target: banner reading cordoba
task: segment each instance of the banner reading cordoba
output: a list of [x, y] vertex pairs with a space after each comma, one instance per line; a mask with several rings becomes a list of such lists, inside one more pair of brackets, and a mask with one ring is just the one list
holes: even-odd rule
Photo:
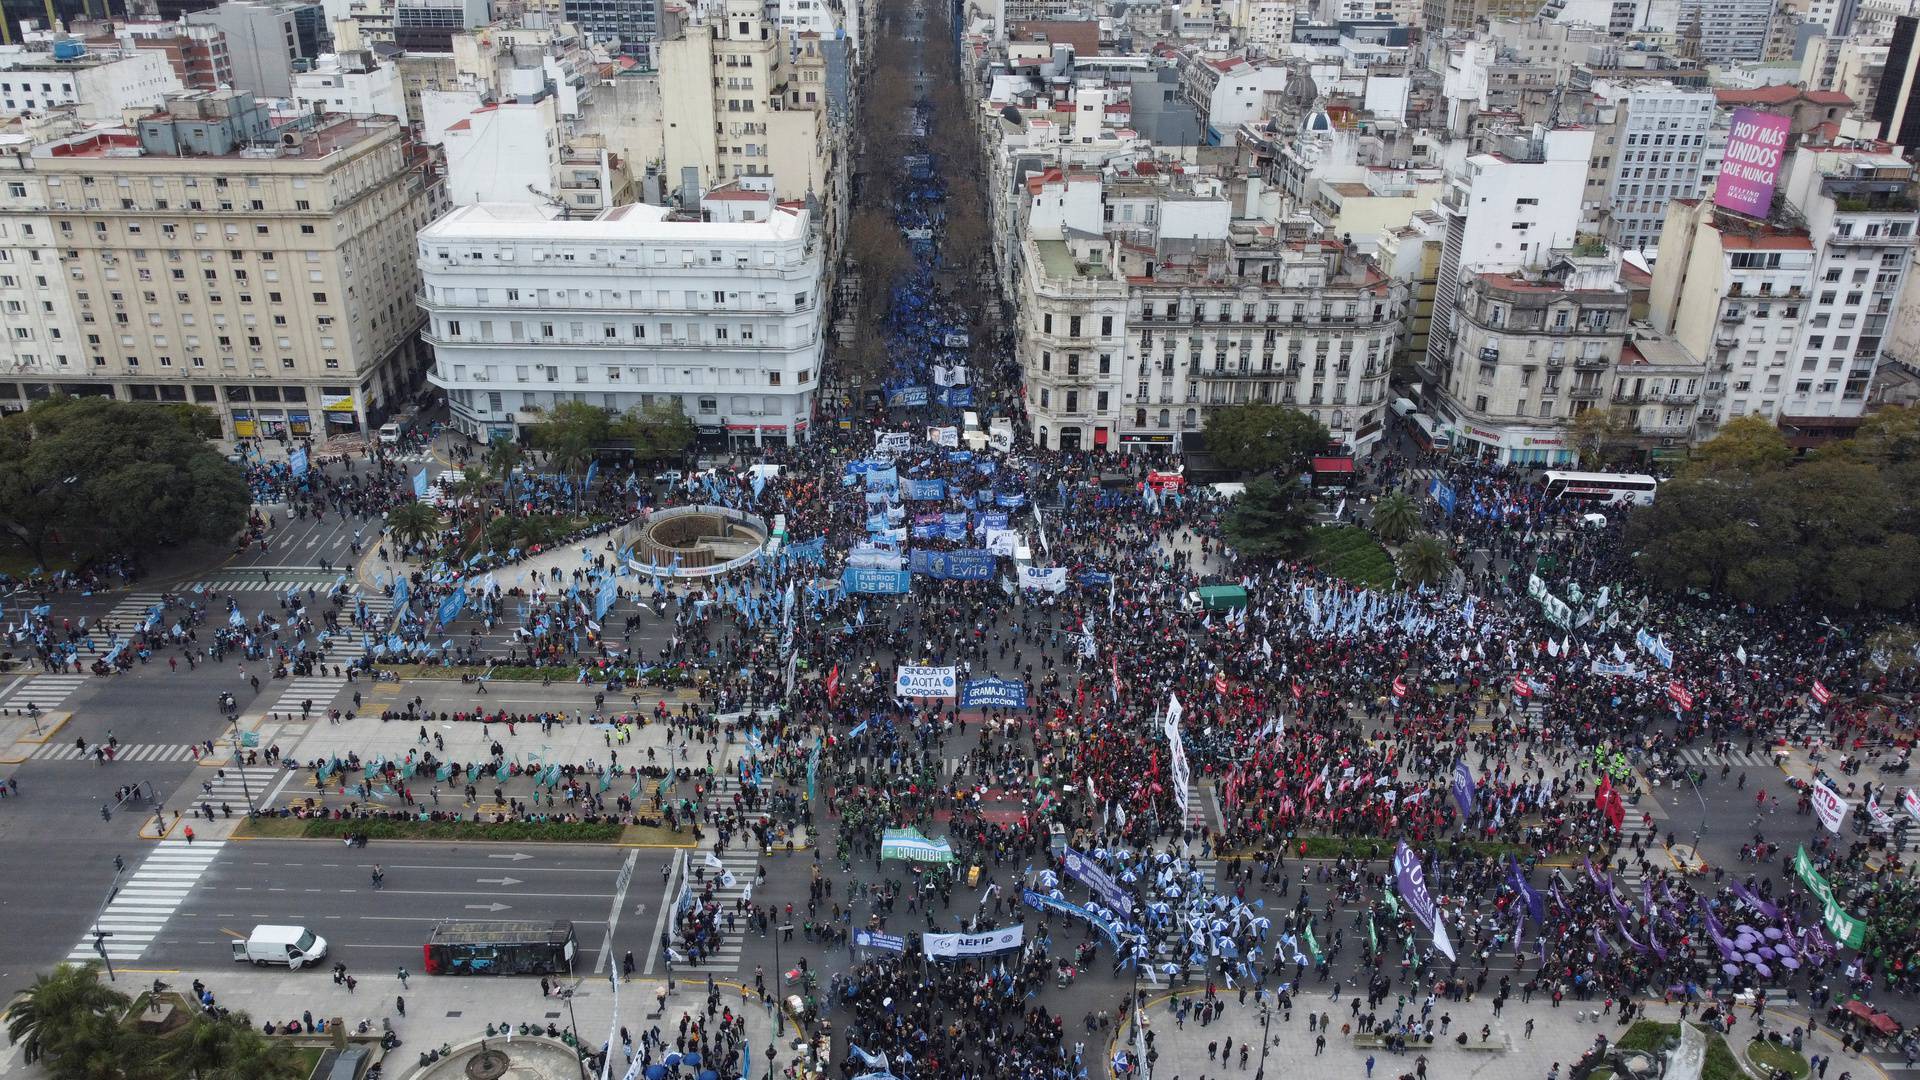
[[902, 665], [897, 670], [895, 695], [900, 697], [919, 698], [942, 698], [956, 696], [957, 668], [953, 666], [932, 667]]
[[1850, 805], [1835, 791], [1822, 782], [1814, 781], [1809, 784], [1809, 795], [1815, 811], [1822, 825], [1830, 832], [1839, 834], [1841, 824], [1850, 809]]
[[1024, 940], [1024, 923], [977, 933], [923, 934], [924, 952], [929, 957], [950, 958], [991, 954], [1021, 947]]
[[1425, 885], [1423, 868], [1420, 859], [1402, 840], [1398, 845], [1393, 861], [1396, 892], [1408, 905], [1413, 915], [1433, 936], [1435, 947], [1451, 960], [1456, 958], [1443, 921]]

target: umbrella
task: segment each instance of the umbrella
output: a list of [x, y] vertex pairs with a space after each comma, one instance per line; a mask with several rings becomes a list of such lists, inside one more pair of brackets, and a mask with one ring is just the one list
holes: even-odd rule
[[1755, 971], [1763, 978], [1770, 978], [1772, 973], [1768, 965], [1764, 963], [1755, 964]]
[[1739, 966], [1733, 963], [1722, 963], [1721, 970], [1729, 977], [1733, 977], [1738, 975], [1740, 970]]
[[1785, 936], [1783, 931], [1777, 927], [1770, 926], [1765, 928], [1763, 932], [1765, 937], [1772, 941], [1779, 941]]
[[644, 1074], [646, 1080], [662, 1080], [666, 1075], [668, 1070], [665, 1066], [657, 1063], [647, 1067]]
[[682, 1063], [683, 1057], [680, 1052], [668, 1052], [663, 1059], [664, 1065], [668, 1067], [675, 1067]]
[[718, 1080], [718, 1076], [717, 1072], [711, 1069], [707, 1069], [701, 1071], [698, 1075], [697, 1080]]
[[1792, 955], [1779, 957], [1779, 963], [1788, 970], [1796, 970], [1801, 966], [1801, 962]]
[[1742, 958], [1751, 964], [1759, 964], [1760, 958], [1756, 952], [1749, 951], [1744, 953]]
[[1738, 933], [1743, 936], [1754, 936], [1757, 932], [1751, 925], [1745, 924], [1738, 924], [1735, 928]]
[[702, 1060], [700, 1052], [694, 1051], [685, 1054], [682, 1059], [684, 1064], [690, 1067], [698, 1066]]

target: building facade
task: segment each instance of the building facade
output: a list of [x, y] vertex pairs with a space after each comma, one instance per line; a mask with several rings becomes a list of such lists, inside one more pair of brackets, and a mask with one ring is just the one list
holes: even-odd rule
[[516, 436], [554, 404], [577, 400], [621, 412], [664, 400], [676, 402], [706, 436], [725, 434], [736, 444], [807, 439], [823, 349], [822, 255], [809, 212], [738, 187], [709, 193], [701, 207], [709, 221], [640, 203], [617, 207], [589, 220], [555, 220], [539, 208], [508, 205], [463, 206], [423, 231], [417, 243], [428, 339], [436, 353], [432, 381], [447, 391], [455, 427], [480, 440]]
[[368, 118], [337, 119], [301, 130], [270, 130], [260, 105], [229, 94], [183, 96], [130, 131], [96, 130], [51, 140], [16, 158], [7, 177], [10, 213], [8, 262], [32, 264], [49, 228], [78, 340], [33, 352], [50, 381], [34, 392], [86, 392], [140, 401], [196, 403], [218, 415], [227, 438], [319, 436], [375, 426], [417, 383], [421, 315], [410, 302], [419, 281], [410, 252], [414, 234], [434, 212], [439, 195], [396, 121]]

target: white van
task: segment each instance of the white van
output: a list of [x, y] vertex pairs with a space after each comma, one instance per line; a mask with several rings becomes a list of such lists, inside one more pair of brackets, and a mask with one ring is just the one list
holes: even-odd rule
[[402, 425], [397, 422], [387, 422], [378, 431], [378, 438], [381, 445], [389, 447], [395, 447], [399, 445], [403, 430]]
[[250, 962], [257, 966], [280, 964], [295, 970], [318, 963], [326, 956], [328, 945], [325, 939], [303, 927], [288, 925], [258, 925], [247, 938], [233, 940], [230, 945], [234, 962]]
[[1404, 397], [1397, 397], [1390, 402], [1389, 407], [1394, 414], [1402, 419], [1417, 411], [1417, 405], [1412, 401]]

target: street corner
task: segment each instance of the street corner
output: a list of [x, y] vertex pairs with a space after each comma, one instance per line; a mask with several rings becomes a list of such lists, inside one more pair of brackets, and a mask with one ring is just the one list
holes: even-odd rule
[[1675, 872], [1685, 876], [1696, 876], [1708, 873], [1712, 867], [1693, 844], [1683, 842], [1671, 845], [1663, 845], [1665, 853]]

